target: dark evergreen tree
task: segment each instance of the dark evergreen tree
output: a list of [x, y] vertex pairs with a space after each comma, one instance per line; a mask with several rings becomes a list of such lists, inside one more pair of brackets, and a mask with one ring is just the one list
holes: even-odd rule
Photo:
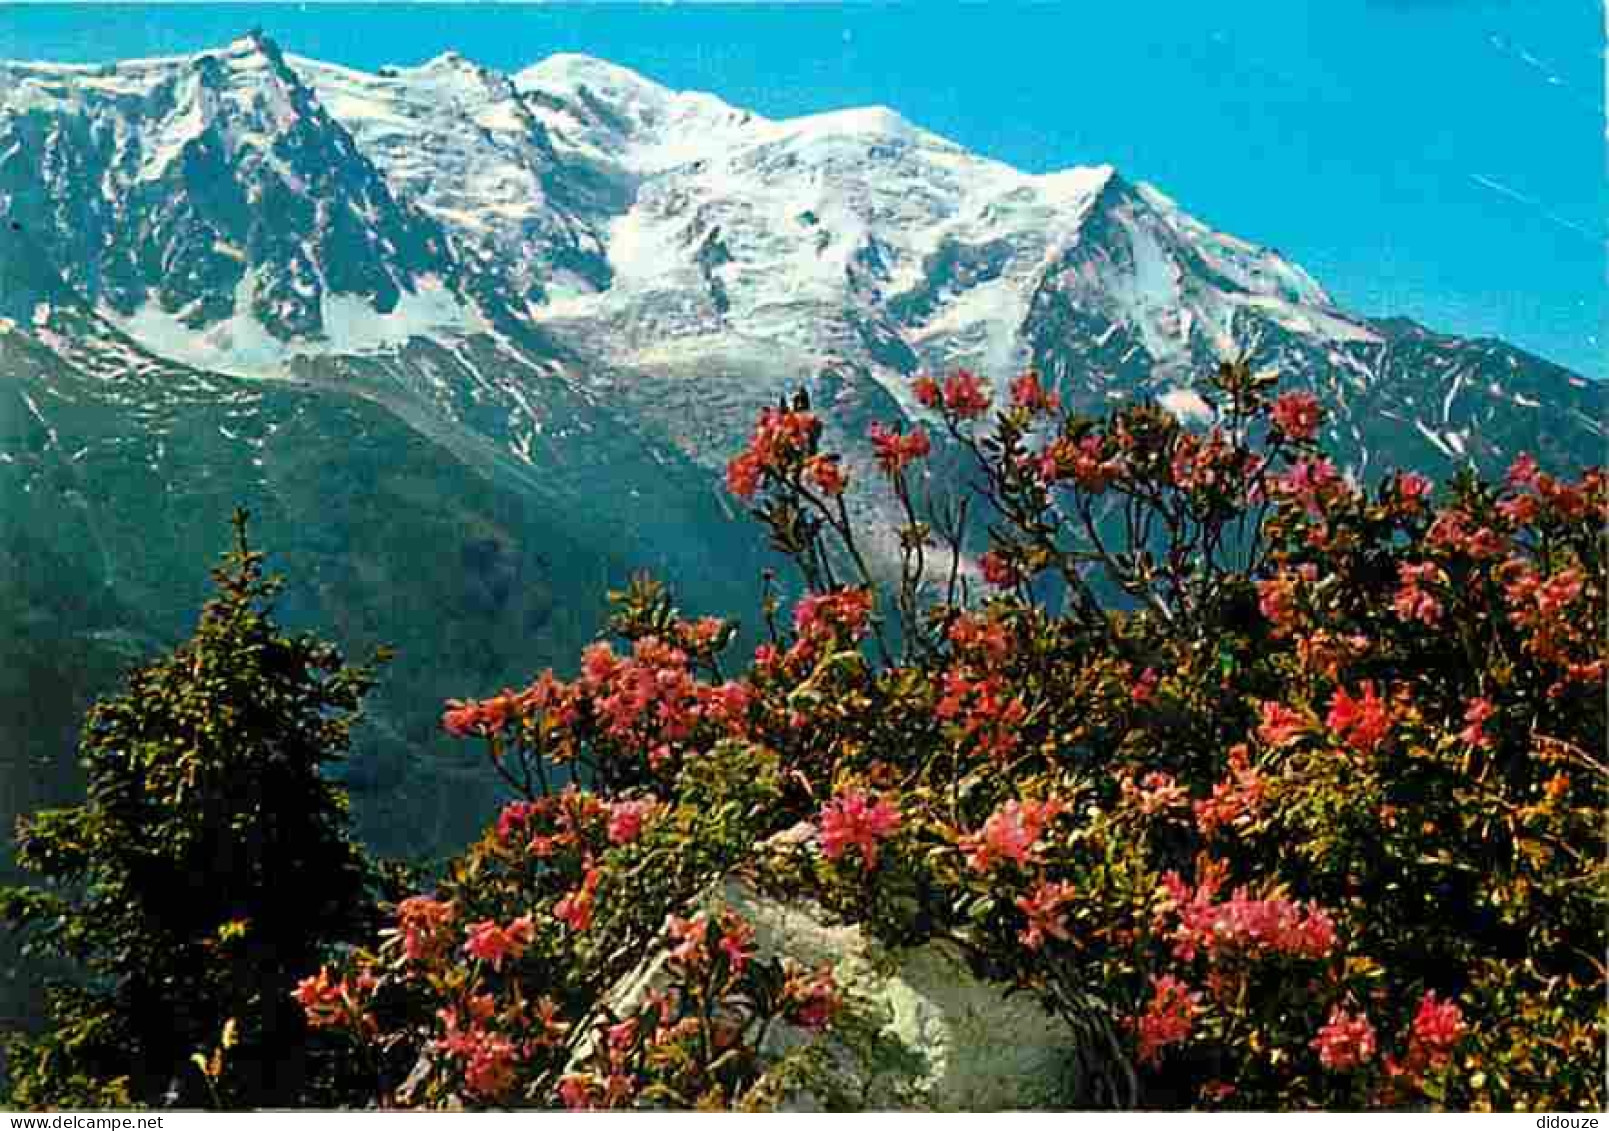
[[88, 789], [84, 804], [39, 812], [18, 822], [17, 861], [43, 883], [0, 889], [0, 913], [33, 950], [78, 963], [83, 977], [51, 988], [45, 1031], [11, 1039], [7, 1058], [12, 1103], [25, 1107], [134, 1105], [271, 1106], [318, 1101], [316, 1057], [292, 989], [334, 946], [374, 929], [379, 872], [348, 834], [348, 798], [320, 769], [343, 756], [375, 668], [348, 666], [337, 648], [311, 634], [287, 635], [273, 619], [273, 602], [284, 580], [263, 574], [264, 555], [249, 547], [246, 512], [236, 511], [234, 548], [213, 572], [218, 594], [206, 605], [193, 635], [166, 657], [128, 673], [125, 690], [90, 709], [79, 746]]

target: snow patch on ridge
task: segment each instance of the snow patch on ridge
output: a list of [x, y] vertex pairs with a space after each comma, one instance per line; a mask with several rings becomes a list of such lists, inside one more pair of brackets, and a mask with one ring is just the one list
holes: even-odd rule
[[1173, 387], [1157, 398], [1159, 404], [1183, 422], [1190, 423], [1211, 424], [1216, 418], [1216, 414], [1208, 403], [1195, 391], [1187, 388]]
[[413, 338], [445, 333], [469, 334], [485, 329], [482, 320], [433, 276], [421, 277], [412, 291], [404, 289], [394, 310], [383, 314], [355, 295], [325, 295], [320, 302], [325, 330], [321, 337], [284, 340], [274, 337], [250, 311], [255, 288], [249, 272], [236, 287], [234, 315], [200, 332], [183, 324], [176, 313], [166, 312], [151, 298], [126, 318], [107, 308], [101, 314], [155, 355], [187, 365], [233, 376], [256, 378], [286, 378], [292, 376], [292, 363], [299, 358], [382, 353], [400, 348]]

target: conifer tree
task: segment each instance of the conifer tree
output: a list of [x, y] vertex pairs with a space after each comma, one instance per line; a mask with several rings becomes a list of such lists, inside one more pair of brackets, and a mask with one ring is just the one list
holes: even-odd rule
[[79, 746], [88, 789], [83, 804], [38, 812], [18, 822], [17, 862], [44, 882], [0, 889], [0, 913], [36, 953], [68, 959], [83, 976], [49, 989], [45, 1032], [11, 1040], [7, 1055], [12, 1103], [29, 1107], [102, 1107], [111, 1105], [268, 1106], [307, 1102], [312, 1072], [304, 1021], [290, 991], [333, 945], [373, 928], [377, 871], [348, 833], [348, 797], [320, 770], [343, 756], [375, 668], [348, 666], [337, 648], [311, 634], [287, 635], [273, 619], [273, 602], [284, 580], [263, 574], [264, 555], [248, 545], [246, 511], [235, 511], [233, 548], [213, 572], [217, 594], [204, 608], [194, 634], [166, 657], [129, 672], [122, 693], [98, 702], [87, 715]]

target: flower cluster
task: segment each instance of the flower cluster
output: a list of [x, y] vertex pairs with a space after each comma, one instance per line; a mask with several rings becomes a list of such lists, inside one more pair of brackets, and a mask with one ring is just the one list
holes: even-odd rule
[[1309, 392], [1288, 392], [1276, 399], [1269, 413], [1270, 421], [1275, 428], [1287, 438], [1297, 441], [1309, 441], [1316, 436], [1323, 419], [1323, 410], [1316, 396]]
[[1043, 947], [1047, 938], [1069, 941], [1071, 937], [1067, 929], [1064, 908], [1075, 897], [1076, 889], [1070, 882], [1041, 882], [1026, 895], [1016, 898], [1015, 905], [1026, 917], [1028, 924], [1019, 936], [1024, 946], [1031, 950], [1038, 950]]
[[[843, 1023], [845, 1000], [830, 971], [767, 958], [752, 925], [707, 903], [710, 877], [733, 872], [838, 914], [894, 951], [949, 936], [1002, 983], [1033, 990], [1061, 1015], [1117, 1036], [1118, 1049], [1071, 1105], [1560, 1107], [1601, 1105], [1601, 954], [1606, 940], [1596, 873], [1603, 766], [1608, 481], [1596, 470], [1566, 481], [1523, 456], [1495, 486], [1467, 474], [1439, 489], [1412, 471], [1354, 482], [1320, 450], [1326, 409], [1314, 391], [1278, 392], [1276, 375], [1229, 363], [1202, 383], [1213, 413], [1197, 425], [1153, 405], [1125, 405], [1099, 418], [1067, 411], [1034, 373], [1019, 375], [990, 425], [991, 388], [971, 372], [918, 380], [915, 395], [956, 456], [975, 459], [973, 511], [919, 500], [908, 472], [933, 444], [910, 420], [873, 425], [868, 444], [902, 517], [887, 537], [862, 537], [842, 496], [853, 460], [822, 449], [822, 423], [803, 403], [766, 411], [727, 474], [792, 560], [803, 585], [787, 616], [780, 584], [766, 589], [765, 641], [728, 681], [719, 654], [737, 634], [727, 618], [684, 619], [650, 600], [610, 626], [631, 644], [594, 643], [569, 682], [547, 673], [524, 690], [448, 705], [447, 729], [484, 742], [505, 782], [523, 794], [436, 890], [403, 901], [375, 959], [307, 979], [298, 995], [314, 1024], [423, 1058], [430, 1070], [409, 1103], [560, 1103], [577, 1108], [733, 1106], [774, 1100], [775, 1025], [813, 1031]], [[608, 993], [654, 952], [664, 955], [653, 989], [627, 1007]], [[896, 582], [867, 560], [896, 546], [904, 554]]]
[[485, 920], [470, 924], [466, 928], [466, 941], [463, 948], [466, 956], [489, 963], [493, 970], [501, 970], [504, 961], [520, 958], [534, 936], [534, 924], [528, 914], [511, 921], [506, 928], [491, 920]]
[[1210, 797], [1196, 801], [1192, 807], [1200, 834], [1209, 840], [1221, 829], [1243, 826], [1259, 817], [1264, 812], [1269, 786], [1268, 781], [1252, 763], [1249, 747], [1242, 743], [1231, 747], [1227, 757], [1228, 776], [1213, 785]]
[[1178, 920], [1172, 936], [1174, 957], [1190, 962], [1200, 952], [1214, 959], [1231, 955], [1284, 955], [1318, 960], [1329, 956], [1337, 942], [1334, 920], [1327, 912], [1313, 904], [1301, 905], [1286, 899], [1252, 899], [1244, 887], [1236, 888], [1225, 901], [1216, 900], [1222, 882], [1218, 869], [1204, 863], [1200, 880], [1194, 889], [1176, 872], [1169, 872], [1161, 878], [1171, 913]]
[[1061, 407], [1060, 395], [1044, 388], [1037, 373], [1029, 370], [1013, 380], [1010, 387], [1012, 407], [1036, 416], [1057, 414]]
[[1010, 695], [1005, 681], [999, 676], [974, 677], [965, 668], [949, 670], [943, 677], [942, 696], [934, 706], [934, 715], [952, 725], [960, 738], [998, 762], [1008, 758], [1017, 747], [1019, 740], [1019, 727], [1026, 717], [1027, 708], [1021, 696]]
[[1201, 994], [1190, 989], [1188, 985], [1172, 975], [1161, 975], [1152, 977], [1153, 995], [1134, 1023], [1137, 1038], [1137, 1056], [1142, 1064], [1157, 1064], [1165, 1047], [1187, 1041], [1198, 1013]]
[[727, 466], [726, 479], [728, 490], [744, 499], [754, 496], [766, 476], [782, 477], [813, 454], [821, 432], [820, 420], [811, 412], [768, 409], [761, 414], [745, 451], [732, 459]]
[[1276, 497], [1300, 507], [1308, 517], [1318, 517], [1342, 500], [1351, 496], [1353, 491], [1330, 460], [1322, 457], [1301, 459], [1285, 472], [1270, 479], [1270, 491]]
[[931, 451], [931, 442], [925, 430], [916, 428], [908, 432], [902, 432], [891, 429], [879, 422], [874, 422], [870, 428], [869, 435], [878, 466], [885, 475], [894, 476], [916, 461], [927, 457]]
[[1405, 563], [1399, 566], [1400, 587], [1392, 603], [1397, 615], [1406, 621], [1416, 621], [1430, 628], [1437, 627], [1443, 615], [1443, 604], [1434, 594], [1435, 587], [1447, 585], [1446, 574], [1433, 563]]
[[453, 942], [456, 911], [452, 903], [440, 901], [430, 896], [416, 895], [403, 900], [397, 907], [397, 934], [402, 938], [404, 955], [409, 961], [417, 963], [430, 963], [442, 957]]
[[1062, 436], [1049, 443], [1038, 457], [1036, 467], [1040, 477], [1047, 486], [1070, 482], [1089, 494], [1101, 494], [1123, 473], [1124, 463], [1119, 454], [1111, 449], [1100, 436], [1091, 434], [1077, 440]]
[[872, 610], [872, 596], [870, 590], [857, 588], [827, 593], [815, 593], [802, 598], [795, 607], [793, 621], [795, 631], [801, 639], [819, 642], [829, 640], [839, 634], [851, 641], [863, 638], [869, 627]]
[[1360, 696], [1354, 697], [1344, 688], [1336, 688], [1325, 723], [1351, 747], [1361, 753], [1373, 753], [1391, 732], [1393, 717], [1390, 707], [1378, 696], [1373, 681], [1363, 681]]
[[969, 868], [976, 872], [987, 873], [1006, 860], [1023, 868], [1040, 861], [1035, 851], [1050, 823], [1064, 811], [1060, 801], [1019, 801], [1014, 799], [1004, 803], [986, 819], [981, 830], [962, 839], [960, 845]]
[[899, 830], [901, 821], [898, 805], [892, 800], [867, 794], [862, 790], [850, 789], [834, 797], [821, 811], [819, 818], [822, 853], [830, 860], [837, 860], [853, 847], [858, 850], [866, 870], [876, 868], [878, 844]]
[[920, 404], [930, 408], [941, 408], [961, 420], [975, 420], [987, 412], [991, 398], [979, 377], [971, 371], [960, 369], [950, 375], [942, 384], [927, 376], [918, 378], [913, 388]]
[[1337, 1005], [1312, 1042], [1312, 1047], [1317, 1051], [1320, 1062], [1325, 1068], [1338, 1072], [1350, 1071], [1371, 1060], [1376, 1052], [1376, 1036], [1374, 1027], [1365, 1014], [1351, 1012]]
[[374, 976], [365, 971], [336, 976], [324, 965], [317, 974], [300, 980], [292, 996], [303, 1009], [310, 1028], [323, 1028], [343, 1025], [367, 1033], [374, 1033], [377, 1024], [370, 1008], [378, 982]]
[[948, 631], [949, 639], [959, 654], [992, 665], [1002, 665], [1013, 653], [1014, 645], [1011, 632], [1001, 620], [962, 613], [955, 618]]

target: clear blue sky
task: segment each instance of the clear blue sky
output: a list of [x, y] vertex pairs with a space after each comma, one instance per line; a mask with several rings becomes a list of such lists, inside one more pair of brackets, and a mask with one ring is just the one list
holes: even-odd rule
[[919, 4], [564, 4], [2, 5], [0, 57], [92, 61], [202, 49], [259, 25], [289, 51], [364, 68], [421, 61], [450, 47], [499, 69], [516, 69], [556, 51], [582, 51], [629, 66], [673, 87], [706, 89], [772, 117], [879, 102], [972, 148], [1031, 170], [1110, 161], [1131, 178], [1150, 180], [1215, 227], [1280, 249], [1312, 271], [1347, 307], [1369, 314], [1401, 313], [1452, 332], [1497, 335], [1591, 376], [1609, 376], [1605, 248], [1609, 230], [1604, 101], [1604, 10], [1598, 0], [1276, 0], [951, 4], [927, 0]]

